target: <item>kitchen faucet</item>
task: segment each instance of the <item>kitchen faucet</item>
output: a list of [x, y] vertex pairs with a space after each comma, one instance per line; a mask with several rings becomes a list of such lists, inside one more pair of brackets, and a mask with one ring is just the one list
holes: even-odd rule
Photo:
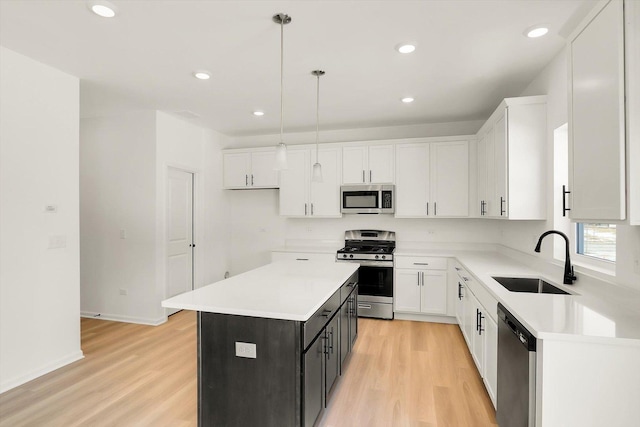
[[572, 266], [570, 261], [569, 240], [567, 236], [562, 232], [555, 230], [550, 230], [545, 232], [541, 235], [535, 248], [535, 252], [540, 252], [542, 240], [549, 234], [557, 234], [563, 237], [565, 241], [566, 247], [566, 253], [564, 271], [564, 277], [563, 284], [573, 284], [573, 281], [578, 278], [574, 275], [574, 270]]

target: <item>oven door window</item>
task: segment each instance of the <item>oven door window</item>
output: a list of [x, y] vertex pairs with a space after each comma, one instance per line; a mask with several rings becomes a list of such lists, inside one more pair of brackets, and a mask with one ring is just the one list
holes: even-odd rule
[[366, 208], [377, 208], [379, 205], [379, 191], [350, 191], [343, 193], [343, 207], [351, 209]]
[[391, 297], [393, 296], [393, 267], [369, 267], [361, 266], [359, 269], [359, 295], [365, 295]]

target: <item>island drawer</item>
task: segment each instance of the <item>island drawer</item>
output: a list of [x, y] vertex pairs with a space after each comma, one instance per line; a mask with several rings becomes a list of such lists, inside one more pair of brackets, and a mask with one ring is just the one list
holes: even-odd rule
[[358, 283], [358, 270], [340, 287], [340, 305], [347, 299]]
[[309, 345], [313, 342], [315, 338], [331, 319], [338, 310], [340, 306], [340, 288], [312, 315], [312, 317], [304, 323], [303, 330], [303, 335], [304, 349], [306, 350]]

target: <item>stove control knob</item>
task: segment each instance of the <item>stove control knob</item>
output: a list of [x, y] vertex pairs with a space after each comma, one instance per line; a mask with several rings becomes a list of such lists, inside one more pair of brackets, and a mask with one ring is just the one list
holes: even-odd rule
[[385, 254], [384, 256], [383, 254], [381, 258], [384, 260], [386, 258]]
[[353, 258], [353, 254], [351, 254], [350, 253], [349, 258]]
[[379, 259], [379, 256], [377, 255], [375, 255], [375, 259]]
[[347, 258], [347, 254], [343, 254], [343, 258]]

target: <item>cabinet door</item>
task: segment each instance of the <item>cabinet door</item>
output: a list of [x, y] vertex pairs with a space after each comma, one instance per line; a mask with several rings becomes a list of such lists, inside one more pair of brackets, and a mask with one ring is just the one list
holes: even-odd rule
[[349, 331], [350, 325], [351, 297], [350, 295], [347, 300], [343, 304], [340, 309], [340, 348], [339, 352], [340, 356], [340, 373], [342, 374], [344, 370], [343, 366], [346, 358], [350, 351], [350, 335]]
[[[319, 183], [315, 182], [310, 182], [310, 199], [309, 214], [314, 217], [341, 217], [340, 206], [341, 161], [342, 151], [340, 148], [326, 148], [319, 150], [318, 155], [322, 170], [323, 182]], [[312, 163], [315, 163], [315, 151], [312, 150], [311, 155], [312, 159]]]
[[455, 302], [455, 315], [461, 330], [462, 330], [463, 334], [465, 333], [464, 328], [464, 295], [465, 289], [463, 280], [458, 276], [456, 283], [456, 288], [457, 292]]
[[479, 137], [477, 147], [477, 204], [474, 210], [479, 218], [486, 215], [487, 187], [487, 150], [486, 133]]
[[251, 165], [251, 156], [250, 152], [242, 152], [238, 153], [227, 153], [223, 154], [223, 163], [224, 175], [223, 182], [224, 188], [230, 189], [235, 188], [249, 188], [249, 177]]
[[505, 109], [500, 117], [496, 121], [494, 128], [494, 154], [495, 162], [494, 166], [495, 170], [495, 208], [496, 206], [495, 216], [504, 217], [508, 217], [507, 206], [508, 206], [507, 193], [507, 181], [508, 171], [507, 152], [508, 148], [507, 129], [508, 109]]
[[270, 151], [257, 151], [251, 153], [251, 178], [250, 182], [253, 187], [257, 187], [274, 188], [278, 186], [278, 171], [275, 169], [276, 165], [276, 157], [275, 150]]
[[487, 133], [485, 137], [485, 157], [486, 173], [485, 206], [485, 216], [494, 217], [499, 216], [496, 200], [496, 179], [495, 148], [495, 132], [493, 126]]
[[477, 340], [477, 312], [476, 310], [478, 306], [475, 298], [468, 286], [465, 290], [464, 317], [464, 325], [468, 342], [469, 350], [476, 365], [480, 372], [481, 367], [476, 360], [477, 356], [474, 353], [474, 341]]
[[447, 314], [447, 275], [446, 271], [432, 270], [425, 270], [421, 272], [422, 276], [421, 309], [421, 313], [438, 314]]
[[325, 331], [327, 344], [326, 355], [326, 375], [325, 379], [326, 383], [325, 408], [327, 403], [329, 400], [329, 396], [340, 372], [340, 354], [339, 350], [340, 316], [336, 314], [326, 327]]
[[482, 308], [475, 296], [471, 293], [471, 297], [467, 300], [471, 302], [472, 310], [471, 315], [473, 315], [472, 323], [474, 328], [471, 340], [472, 345], [471, 348], [471, 353], [481, 377], [484, 377], [484, 332], [481, 327], [482, 323], [484, 323]]
[[430, 178], [429, 165], [430, 151], [429, 144], [425, 143], [423, 144], [401, 144], [396, 146], [396, 189], [395, 196], [396, 200], [395, 217], [423, 217], [427, 216], [430, 190]]
[[371, 183], [394, 183], [394, 145], [374, 145], [369, 147], [368, 158], [368, 176], [365, 178]]
[[457, 141], [453, 142], [431, 143], [431, 181], [433, 209], [433, 214], [437, 216], [456, 217], [465, 217], [469, 215], [469, 182], [468, 141]]
[[303, 410], [304, 414], [304, 426], [313, 426], [317, 418], [324, 406], [324, 388], [325, 386], [323, 364], [325, 356], [325, 341], [321, 334], [311, 345], [304, 355], [304, 406]]
[[625, 218], [625, 144], [623, 6], [623, 1], [610, 1], [601, 9], [588, 16], [585, 24], [579, 27], [569, 41], [569, 158], [570, 169], [569, 180], [571, 195], [571, 219], [594, 220], [620, 220]]
[[367, 147], [365, 146], [357, 146], [353, 147], [343, 147], [342, 183], [346, 184], [361, 184], [368, 182]]
[[285, 216], [307, 216], [310, 212], [310, 207], [308, 201], [309, 175], [309, 170], [310, 162], [308, 149], [298, 150], [289, 149], [287, 154], [288, 160], [288, 169], [280, 171], [280, 192], [279, 197], [280, 215]]
[[358, 288], [357, 285], [352, 293], [350, 299], [351, 303], [350, 308], [350, 325], [349, 329], [350, 339], [350, 349], [353, 349], [358, 333], [358, 317], [357, 313], [358, 301]]
[[421, 279], [421, 270], [400, 269], [396, 269], [394, 274], [396, 274], [394, 299], [395, 311], [402, 312], [407, 312], [420, 313]]
[[497, 385], [497, 360], [498, 338], [498, 327], [496, 322], [490, 317], [486, 316], [483, 320], [484, 331], [482, 333], [484, 337], [484, 382], [489, 395], [493, 403], [494, 407], [496, 407]]

